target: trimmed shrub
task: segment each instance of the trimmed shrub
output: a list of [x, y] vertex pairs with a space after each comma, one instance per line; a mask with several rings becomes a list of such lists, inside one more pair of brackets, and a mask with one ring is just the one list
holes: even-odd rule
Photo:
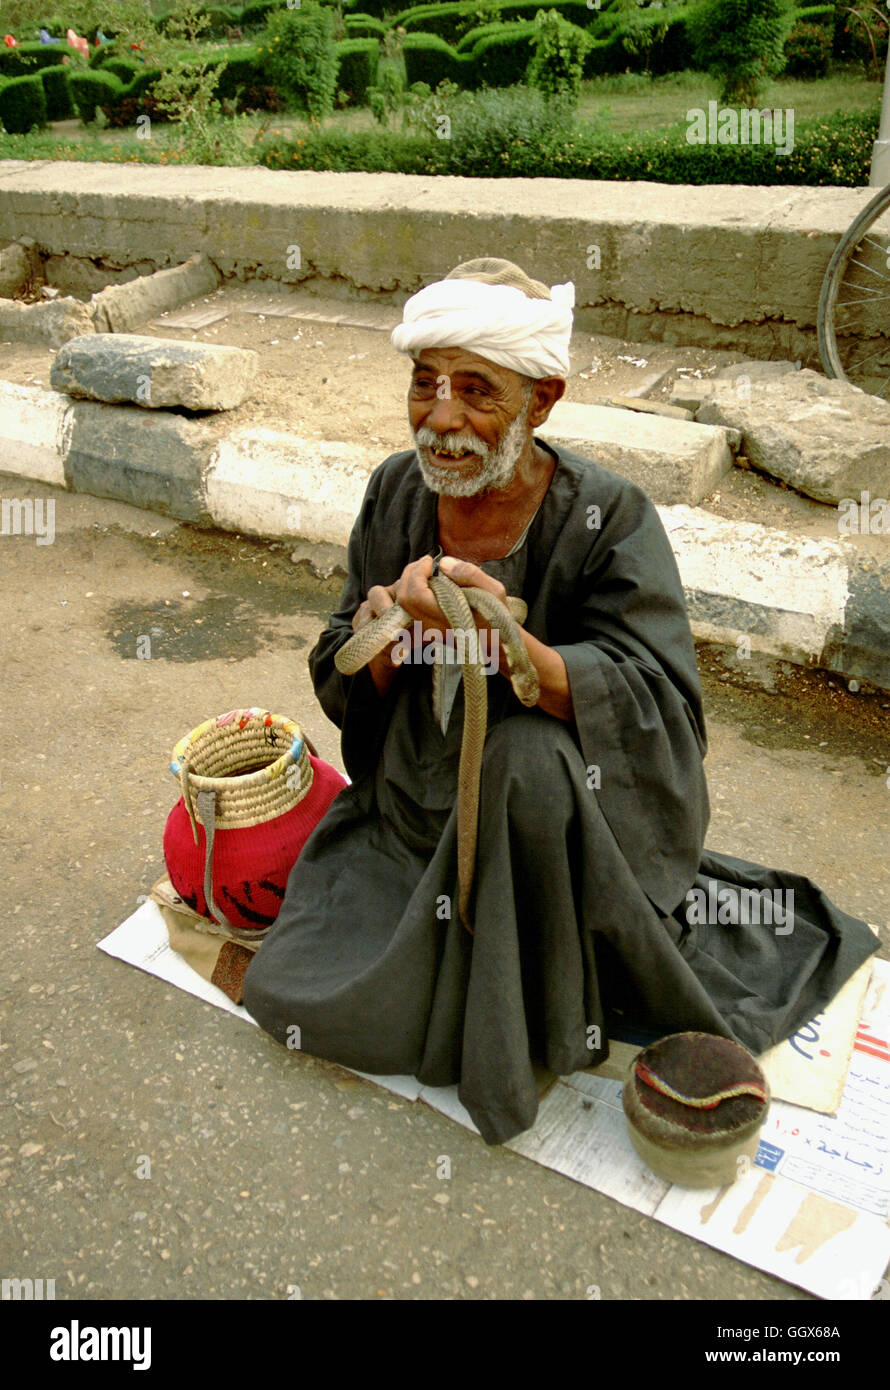
[[382, 39], [387, 31], [383, 21], [369, 14], [358, 13], [345, 16], [344, 21], [347, 32], [348, 38], [371, 37]]
[[339, 64], [337, 80], [339, 88], [351, 94], [352, 100], [356, 105], [368, 105], [368, 88], [376, 85], [379, 59], [379, 43], [371, 37], [362, 39], [349, 39], [336, 45], [336, 52]]
[[8, 134], [27, 134], [34, 126], [41, 130], [47, 123], [47, 106], [42, 80], [38, 74], [13, 77], [0, 88], [0, 121]]
[[833, 32], [821, 24], [798, 22], [793, 27], [785, 44], [786, 67], [784, 71], [793, 76], [812, 79], [823, 77], [827, 74], [832, 56]]
[[69, 87], [74, 105], [82, 121], [86, 124], [94, 122], [96, 107], [103, 107], [107, 104], [114, 105], [125, 92], [124, 84], [112, 73], [100, 70], [73, 72], [69, 75]]
[[807, 6], [795, 10], [794, 15], [795, 22], [816, 23], [826, 26], [829, 30], [833, 30], [835, 17], [837, 12], [835, 6], [830, 4]]
[[338, 63], [334, 39], [334, 18], [331, 9], [324, 9], [314, 0], [302, 0], [301, 10], [278, 9], [270, 15], [260, 48], [266, 67], [268, 77], [285, 98], [307, 112], [312, 120], [317, 121], [333, 112], [337, 81]]
[[523, 81], [533, 55], [533, 45], [536, 30], [533, 22], [501, 26], [501, 32], [484, 35], [475, 43], [468, 56], [469, 62], [469, 81], [465, 82], [466, 86], [500, 88], [516, 85]]
[[48, 121], [64, 120], [73, 118], [75, 113], [69, 85], [69, 70], [66, 66], [58, 65], [51, 67], [43, 68], [39, 75], [43, 85], [46, 103]]
[[238, 22], [240, 28], [263, 28], [272, 12], [280, 8], [280, 0], [255, 0], [242, 8]]
[[473, 78], [473, 55], [460, 55], [442, 38], [434, 34], [415, 33], [407, 35], [403, 42], [402, 49], [405, 64], [406, 80], [409, 87], [416, 82], [425, 82], [433, 89], [444, 79], [462, 86], [469, 85]]
[[228, 28], [240, 25], [242, 12], [239, 7], [224, 6], [214, 7], [208, 6], [201, 9], [200, 14], [206, 17], [208, 21], [207, 27], [202, 33], [202, 39], [217, 39], [224, 38]]
[[132, 81], [137, 74], [144, 70], [144, 65], [122, 57], [110, 57], [102, 66], [102, 71], [114, 73], [125, 85]]
[[267, 85], [269, 81], [269, 73], [265, 62], [258, 47], [250, 44], [229, 50], [228, 54], [219, 55], [221, 70], [215, 94], [220, 99], [235, 99], [239, 88], [250, 88]]
[[42, 68], [60, 65], [60, 56], [70, 56], [74, 52], [64, 43], [60, 45], [45, 45], [38, 43], [22, 43], [14, 48], [0, 48], [0, 77], [14, 77], [30, 75]]
[[[411, 32], [435, 33], [453, 43], [474, 27], [480, 27], [479, 16], [481, 8], [477, 0], [447, 0], [442, 3], [433, 3], [415, 6], [394, 17], [391, 22]], [[586, 0], [554, 0], [546, 6], [582, 27], [597, 26], [599, 12], [587, 7]], [[541, 0], [500, 0], [501, 23], [533, 22], [537, 10], [541, 8]]]
[[122, 98], [140, 98], [147, 94], [162, 74], [160, 69], [140, 67], [137, 73], [129, 84], [123, 89]]

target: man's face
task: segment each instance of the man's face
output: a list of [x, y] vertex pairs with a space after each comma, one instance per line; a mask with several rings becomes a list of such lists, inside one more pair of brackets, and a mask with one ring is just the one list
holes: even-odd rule
[[516, 373], [462, 349], [424, 349], [415, 359], [408, 399], [409, 416], [423, 478], [430, 490], [452, 497], [466, 497], [509, 486], [522, 453], [531, 446], [531, 428], [527, 420], [533, 384]]

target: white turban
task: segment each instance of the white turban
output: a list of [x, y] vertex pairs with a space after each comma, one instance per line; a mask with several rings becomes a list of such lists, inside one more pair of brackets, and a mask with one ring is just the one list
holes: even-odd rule
[[424, 348], [460, 347], [511, 370], [533, 378], [568, 375], [570, 364], [569, 350], [575, 297], [573, 282], [551, 286], [549, 299], [533, 298], [514, 286], [459, 278], [447, 278], [429, 285], [407, 300], [403, 310], [403, 322], [393, 331], [391, 340], [396, 350], [416, 356]]

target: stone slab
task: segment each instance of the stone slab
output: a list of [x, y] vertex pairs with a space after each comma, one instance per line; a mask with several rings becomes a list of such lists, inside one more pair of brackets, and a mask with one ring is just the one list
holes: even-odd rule
[[206, 425], [174, 414], [147, 412], [134, 406], [117, 406], [81, 400], [71, 407], [73, 419], [65, 461], [66, 484], [73, 490], [128, 503], [199, 524], [208, 524], [210, 520], [205, 501], [204, 477], [212, 452], [214, 440]]
[[702, 402], [695, 417], [698, 421], [732, 426], [742, 431], [744, 454], [755, 468], [822, 502], [836, 503], [868, 490], [873, 496], [890, 497], [890, 404], [847, 383], [827, 378], [816, 372], [807, 370], [761, 381], [720, 383]]
[[732, 466], [733, 435], [723, 430], [617, 408], [573, 403], [559, 400], [540, 430], [542, 436], [595, 461], [638, 484], [654, 502], [666, 505], [681, 503], [695, 505], [715, 488]]
[[673, 419], [691, 420], [695, 417], [692, 410], [675, 405], [657, 401], [651, 401], [631, 396], [617, 395], [612, 397], [605, 403], [611, 406], [633, 410], [639, 413], [645, 413]]
[[58, 348], [72, 338], [95, 331], [91, 310], [86, 304], [67, 296], [46, 302], [26, 305], [12, 300], [0, 300], [0, 340], [42, 343]]
[[52, 387], [68, 396], [111, 403], [132, 403], [151, 410], [169, 407], [181, 407], [193, 410], [227, 410], [239, 406], [252, 394], [259, 368], [259, 355], [253, 350], [119, 333], [100, 333], [74, 339], [61, 348], [54, 359], [49, 376]]
[[122, 283], [110, 286], [92, 296], [90, 303], [96, 326], [100, 332], [127, 332], [139, 324], [155, 318], [164, 311], [174, 309], [199, 296], [211, 293], [218, 288], [221, 278], [219, 271], [206, 255], [197, 252], [179, 265]]

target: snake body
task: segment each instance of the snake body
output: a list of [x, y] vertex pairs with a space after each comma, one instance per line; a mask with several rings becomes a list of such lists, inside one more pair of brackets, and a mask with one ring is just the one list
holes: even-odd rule
[[[457, 815], [458, 858], [458, 910], [463, 925], [472, 933], [470, 903], [475, 867], [481, 770], [488, 716], [486, 675], [479, 657], [474, 611], [489, 623], [505, 653], [513, 690], [524, 705], [535, 706], [540, 695], [537, 672], [526, 651], [518, 625], [527, 616], [524, 601], [510, 597], [504, 605], [487, 590], [459, 585], [441, 573], [434, 573], [428, 582], [454, 633], [466, 635], [458, 647], [464, 686], [464, 721], [458, 778]], [[397, 602], [387, 612], [360, 630], [335, 653], [335, 667], [343, 674], [353, 675], [398, 638], [399, 633], [410, 628], [412, 618]], [[438, 661], [433, 668], [433, 706], [437, 719], [441, 711], [443, 666]]]

